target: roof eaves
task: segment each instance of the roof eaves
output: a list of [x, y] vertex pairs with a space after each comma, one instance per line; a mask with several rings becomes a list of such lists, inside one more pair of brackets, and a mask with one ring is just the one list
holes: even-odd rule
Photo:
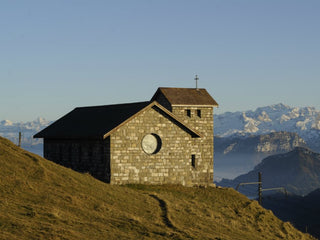
[[200, 104], [202, 105], [198, 104], [172, 104], [173, 108], [174, 106], [187, 107], [193, 106], [198, 107], [217, 107], [220, 105], [218, 104]]

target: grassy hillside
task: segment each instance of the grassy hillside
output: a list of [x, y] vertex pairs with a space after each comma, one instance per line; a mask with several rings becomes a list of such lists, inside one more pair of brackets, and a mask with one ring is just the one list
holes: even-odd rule
[[309, 235], [305, 235], [293, 228], [291, 224], [282, 222], [269, 211], [262, 208], [255, 201], [251, 201], [231, 189], [207, 188], [187, 188], [180, 186], [145, 186], [141, 185], [119, 186], [109, 185], [96, 180], [87, 174], [81, 174], [55, 164], [40, 157], [18, 148], [9, 141], [0, 137], [0, 239], [127, 239], [217, 239], [229, 240], [240, 239], [253, 240], [266, 239], [312, 239]]

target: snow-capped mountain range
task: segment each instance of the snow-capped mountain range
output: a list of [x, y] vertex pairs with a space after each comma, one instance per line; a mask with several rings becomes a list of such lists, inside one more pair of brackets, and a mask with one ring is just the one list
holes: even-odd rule
[[320, 149], [320, 111], [315, 109], [314, 107], [291, 107], [280, 103], [280, 104], [257, 108], [255, 111], [235, 112], [227, 112], [222, 114], [216, 115], [214, 120], [215, 122], [214, 130], [216, 136], [227, 137], [241, 136], [246, 137], [250, 135], [258, 135], [283, 131], [296, 133], [305, 140], [309, 147], [316, 149]]
[[[291, 107], [280, 103], [280, 104], [257, 108], [257, 109], [253, 111], [251, 110], [243, 112], [228, 112], [214, 116], [214, 130], [215, 136], [224, 137], [246, 137], [250, 135], [258, 135], [281, 131], [298, 133], [297, 134], [304, 139], [308, 146], [315, 150], [320, 149], [320, 111], [315, 109], [314, 107]], [[9, 139], [15, 143], [18, 143], [19, 132], [22, 132], [22, 147], [29, 150], [37, 146], [42, 149], [42, 139], [33, 139], [34, 134], [49, 125], [53, 121], [48, 121], [40, 117], [35, 120], [30, 122], [13, 122], [9, 120], [0, 121], [0, 136], [2, 136]]]
[[19, 134], [20, 131], [22, 133], [21, 146], [26, 149], [33, 152], [40, 154], [41, 153], [42, 155], [42, 140], [40, 139], [34, 139], [33, 136], [34, 134], [47, 126], [52, 122], [48, 121], [43, 118], [40, 117], [35, 120], [30, 122], [13, 122], [9, 120], [6, 120], [0, 121], [0, 136], [10, 139], [14, 143], [18, 144]]

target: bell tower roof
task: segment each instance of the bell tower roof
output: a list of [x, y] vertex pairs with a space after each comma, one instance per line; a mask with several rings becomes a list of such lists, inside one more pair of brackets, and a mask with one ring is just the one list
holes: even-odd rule
[[186, 106], [184, 105], [193, 106], [191, 105], [198, 106], [212, 106], [217, 108], [218, 104], [206, 90], [207, 89], [195, 88], [174, 88], [160, 87], [156, 92], [152, 98], [151, 101], [157, 100], [162, 94], [165, 97], [171, 105], [172, 106]]

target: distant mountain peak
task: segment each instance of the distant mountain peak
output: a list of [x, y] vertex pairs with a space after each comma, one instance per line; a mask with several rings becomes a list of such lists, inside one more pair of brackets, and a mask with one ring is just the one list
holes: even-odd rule
[[12, 126], [13, 124], [13, 122], [9, 120], [4, 120], [0, 122], [0, 125], [5, 126]]
[[320, 163], [320, 154], [316, 152], [313, 151], [307, 147], [298, 146], [300, 147], [296, 147], [292, 150], [292, 154], [298, 154], [304, 156], [310, 156], [314, 158], [317, 158], [319, 161], [319, 165]]
[[320, 198], [320, 188], [317, 189], [309, 193], [309, 194], [305, 197], [310, 199], [315, 198]]
[[216, 115], [215, 118], [214, 131], [216, 136], [226, 137], [237, 136], [243, 136], [267, 134], [267, 133], [284, 131], [297, 133], [300, 136], [306, 141], [309, 147], [316, 151], [320, 151], [320, 111], [315, 109], [314, 107], [291, 107], [282, 103], [272, 105], [258, 108], [254, 111], [234, 112], [230, 112]]
[[[282, 103], [279, 103], [277, 104], [270, 105], [268, 106], [259, 107], [255, 110], [251, 112], [258, 112], [267, 111], [265, 112], [274, 111], [279, 111], [290, 110], [294, 108], [290, 106]], [[245, 111], [247, 112], [251, 111], [249, 110], [250, 111]]]
[[240, 136], [235, 136], [227, 138], [215, 137], [215, 149], [216, 153], [222, 153], [222, 151], [224, 155], [231, 153], [235, 154], [252, 153], [266, 153], [271, 154], [290, 151], [299, 146], [303, 147], [307, 146], [305, 142], [297, 133], [285, 132], [272, 132], [267, 134], [255, 135], [253, 134], [246, 137]]
[[[274, 163], [274, 164], [278, 164], [280, 160], [280, 158], [283, 163], [287, 163], [282, 167], [287, 168], [289, 168], [293, 162], [293, 159], [296, 158], [296, 160], [300, 160], [298, 161], [303, 164], [306, 159], [305, 157], [310, 157], [314, 158], [315, 162], [318, 158], [320, 165], [320, 154], [313, 151], [306, 147], [301, 146], [297, 146], [292, 150], [288, 152], [284, 153], [280, 153], [275, 155], [272, 155], [264, 159], [261, 163], [261, 165], [265, 165], [266, 162], [269, 162], [271, 164], [272, 161], [269, 159], [273, 159]], [[255, 168], [255, 169], [259, 169], [261, 168], [260, 164], [258, 164]]]
[[33, 135], [37, 132], [49, 125], [51, 122], [46, 120], [42, 117], [38, 117], [38, 118], [32, 121], [28, 122], [13, 122], [9, 120], [6, 120], [0, 121], [0, 136], [10, 139], [13, 143], [18, 143], [19, 133], [20, 131], [22, 134], [21, 145], [22, 147], [31, 151], [35, 150], [38, 154], [42, 153], [42, 140], [38, 139], [33, 139]]
[[299, 146], [297, 147], [295, 147], [292, 151], [292, 152], [296, 152], [308, 154], [315, 153], [308, 148]]
[[274, 104], [270, 106], [271, 108], [276, 109], [291, 109], [293, 108], [288, 105], [281, 103], [277, 103], [279, 104]]

